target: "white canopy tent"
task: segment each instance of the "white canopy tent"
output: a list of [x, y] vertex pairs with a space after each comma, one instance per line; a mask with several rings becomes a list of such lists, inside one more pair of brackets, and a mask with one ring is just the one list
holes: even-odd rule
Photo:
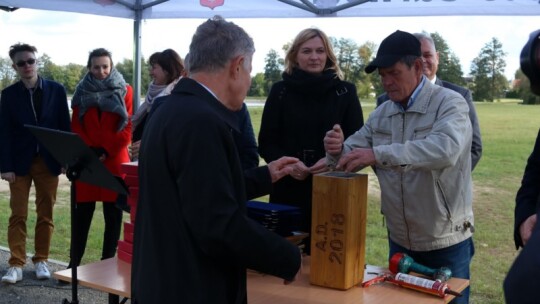
[[0, 6], [75, 12], [115, 17], [137, 19], [207, 18], [217, 14], [227, 18], [294, 18], [323, 16], [330, 17], [405, 16], [490, 15], [540, 15], [540, 2], [536, 0], [38, 0], [0, 0]]
[[123, 18], [134, 19], [134, 106], [138, 105], [141, 88], [141, 29], [142, 19], [209, 18], [217, 14], [227, 18], [295, 18], [318, 17], [351, 17], [434, 16], [465, 16], [470, 15], [479, 16], [483, 15], [502, 16], [531, 16], [540, 15], [540, 1], [536, 0], [0, 0], [0, 9], [7, 11], [14, 11], [18, 8], [24, 8], [81, 13]]

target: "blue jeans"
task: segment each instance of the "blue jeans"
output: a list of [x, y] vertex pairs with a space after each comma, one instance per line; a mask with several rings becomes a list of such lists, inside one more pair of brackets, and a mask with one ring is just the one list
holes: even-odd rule
[[[401, 252], [406, 254], [413, 258], [415, 262], [428, 267], [433, 268], [448, 267], [452, 272], [452, 277], [470, 279], [470, 264], [475, 251], [472, 237], [464, 241], [446, 248], [429, 251], [411, 251], [397, 244], [389, 239], [389, 259], [396, 253]], [[462, 293], [462, 297], [457, 297], [450, 303], [455, 304], [465, 304], [469, 303], [470, 287], [467, 287]]]

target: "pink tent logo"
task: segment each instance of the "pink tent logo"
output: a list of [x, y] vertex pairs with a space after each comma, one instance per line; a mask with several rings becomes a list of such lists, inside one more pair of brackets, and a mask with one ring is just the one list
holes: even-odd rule
[[224, 5], [224, 0], [200, 0], [201, 7], [202, 6], [208, 7], [212, 9], [213, 9], [216, 7]]

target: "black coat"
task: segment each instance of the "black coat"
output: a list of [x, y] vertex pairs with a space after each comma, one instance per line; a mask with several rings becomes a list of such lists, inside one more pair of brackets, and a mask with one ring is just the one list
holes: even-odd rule
[[246, 186], [246, 197], [248, 200], [260, 197], [270, 193], [272, 186], [271, 176], [267, 166], [263, 166], [259, 167], [259, 157], [257, 144], [250, 116], [249, 112], [245, 103], [244, 103], [241, 110], [235, 112], [239, 126], [239, 132], [233, 132], [233, 136], [239, 155], [242, 168], [244, 171], [244, 179]]
[[517, 193], [516, 198], [514, 232], [514, 237], [516, 248], [523, 246], [523, 243], [519, 231], [519, 226], [530, 216], [536, 213], [538, 208], [538, 203], [540, 196], [540, 129], [532, 152], [528, 159], [522, 180], [520, 188]]
[[[523, 304], [528, 303], [537, 303], [537, 289], [540, 285], [540, 279], [538, 275], [540, 271], [540, 223], [537, 223], [533, 232], [529, 240], [514, 262], [505, 279], [504, 284], [504, 291], [506, 303], [510, 304], [515, 303]], [[540, 205], [540, 130], [536, 139], [534, 148], [528, 160], [523, 177], [520, 189], [518, 191], [516, 197], [514, 237], [516, 248], [522, 247], [523, 243], [519, 231], [519, 226], [529, 217], [535, 213], [539, 219], [538, 209]]]
[[142, 138], [139, 165], [140, 188], [135, 229], [132, 271], [132, 299], [134, 303], [246, 303], [246, 267], [290, 280], [300, 268], [300, 255], [297, 247], [246, 217], [245, 190], [239, 157], [231, 132], [238, 129], [234, 112], [229, 111], [204, 88], [192, 79], [182, 78], [170, 96], [170, 100], [162, 104], [149, 119]]
[[259, 157], [257, 144], [251, 120], [249, 112], [246, 104], [244, 103], [239, 111], [235, 112], [236, 116], [238, 120], [239, 132], [233, 132], [233, 137], [237, 146], [240, 159], [243, 170], [246, 170], [258, 167], [259, 165]]
[[[357, 94], [356, 88], [353, 84], [339, 80], [331, 70], [321, 76], [317, 77], [296, 69], [292, 75], [283, 74], [284, 81], [276, 82], [272, 87], [264, 107], [259, 135], [259, 153], [267, 163], [283, 156], [292, 156], [304, 161], [308, 167], [325, 156], [323, 140], [327, 131], [331, 130], [334, 124], [340, 124], [346, 138], [363, 127], [363, 114]], [[311, 217], [312, 177], [310, 176], [303, 181], [299, 181], [287, 175], [274, 184], [270, 197], [270, 202], [292, 205], [303, 208], [304, 217], [302, 227], [307, 232], [311, 232]]]
[[[245, 102], [240, 111], [235, 112], [235, 125], [238, 125], [238, 129], [232, 131], [233, 137], [239, 156], [242, 168], [244, 172], [244, 179], [246, 191], [246, 199], [250, 200], [256, 198], [269, 194], [272, 188], [272, 181], [268, 166], [258, 166], [259, 162], [259, 155], [257, 149], [257, 145], [249, 113]], [[151, 117], [157, 108], [158, 108], [168, 100], [168, 95], [156, 98], [149, 114], [144, 117], [137, 127], [137, 131], [133, 135], [133, 140], [140, 140], [147, 120]]]

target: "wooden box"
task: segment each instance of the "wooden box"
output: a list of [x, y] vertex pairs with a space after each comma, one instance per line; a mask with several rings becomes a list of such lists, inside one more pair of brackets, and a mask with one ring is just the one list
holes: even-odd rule
[[134, 235], [134, 233], [129, 233], [125, 231], [124, 232], [124, 241], [125, 241], [129, 243], [133, 243]]
[[128, 242], [129, 243], [133, 243], [134, 233], [134, 227], [133, 223], [129, 222], [124, 222], [124, 231], [123, 229], [124, 235], [124, 241]]
[[124, 178], [124, 180], [127, 186], [132, 187], [138, 187], [139, 185], [139, 180], [138, 175], [133, 175], [127, 174]]
[[310, 282], [315, 285], [345, 290], [363, 282], [364, 271], [367, 201], [367, 191], [368, 179], [366, 174], [361, 174], [338, 172], [331, 172], [313, 176], [313, 183], [311, 247], [311, 269]]
[[118, 250], [124, 251], [125, 252], [131, 254], [133, 253], [133, 244], [126, 241], [119, 240], [118, 243]]
[[120, 165], [120, 169], [122, 173], [129, 175], [138, 176], [138, 162], [136, 161], [132, 162], [123, 163]]
[[134, 233], [134, 224], [130, 222], [124, 222], [124, 231], [128, 233]]
[[117, 255], [118, 259], [123, 261], [129, 264], [132, 264], [132, 253], [128, 253], [119, 249], [117, 252]]

